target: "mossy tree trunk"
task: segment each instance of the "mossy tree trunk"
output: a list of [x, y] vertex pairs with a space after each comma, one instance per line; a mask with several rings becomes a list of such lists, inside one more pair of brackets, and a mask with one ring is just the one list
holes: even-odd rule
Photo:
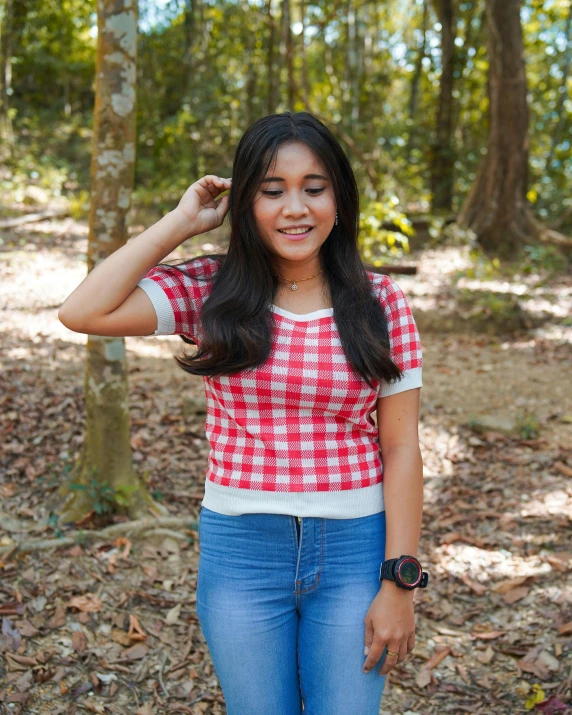
[[[124, 244], [127, 238], [126, 218], [131, 202], [134, 172], [136, 125], [136, 70], [137, 0], [98, 0], [98, 36], [93, 149], [91, 167], [91, 198], [88, 247], [88, 272]], [[108, 505], [134, 518], [165, 511], [154, 503], [133, 469], [130, 440], [130, 424], [125, 346], [124, 338], [88, 336], [85, 393], [87, 419], [85, 440], [70, 482], [62, 487], [58, 495], [66, 500], [59, 511], [62, 521], [76, 521], [95, 508], [93, 494], [88, 491], [69, 488], [73, 483], [89, 486], [96, 480], [96, 493], [106, 482], [115, 494], [120, 494], [120, 503], [110, 500]]]

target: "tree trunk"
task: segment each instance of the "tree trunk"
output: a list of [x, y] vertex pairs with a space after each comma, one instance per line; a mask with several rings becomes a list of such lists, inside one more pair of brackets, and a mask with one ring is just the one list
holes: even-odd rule
[[305, 39], [306, 35], [306, 7], [305, 0], [300, 0], [300, 6], [302, 29], [300, 48], [301, 61], [302, 65], [301, 72], [301, 81], [304, 100], [303, 101], [306, 106], [309, 102], [310, 94], [311, 93], [308, 74], [306, 50], [306, 43]]
[[276, 77], [274, 58], [275, 46], [275, 22], [272, 13], [272, 0], [267, 0], [268, 33], [267, 67], [268, 81], [268, 96], [267, 113], [270, 115], [276, 113], [276, 108], [278, 101], [278, 85]]
[[409, 109], [410, 129], [406, 149], [406, 161], [409, 163], [414, 143], [416, 133], [417, 113], [417, 106], [420, 82], [423, 69], [423, 61], [427, 54], [426, 46], [427, 42], [428, 10], [428, 0], [423, 0], [423, 4], [422, 25], [421, 29], [422, 33], [422, 41], [418, 51], [411, 83], [411, 90], [409, 102]]
[[290, 0], [282, 0], [282, 26], [283, 38], [282, 42], [283, 50], [282, 55], [284, 58], [287, 70], [287, 106], [289, 111], [295, 112], [296, 90], [296, 83], [294, 75], [293, 56], [293, 40], [291, 26], [291, 13]]
[[489, 129], [487, 154], [481, 164], [476, 178], [458, 218], [459, 226], [474, 230], [478, 241], [485, 250], [506, 257], [511, 256], [526, 243], [534, 243], [540, 238], [541, 230], [527, 206], [528, 155], [529, 151], [527, 90], [520, 11], [520, 0], [487, 0], [486, 14], [489, 58]]
[[183, 96], [186, 101], [190, 101], [193, 93], [192, 89], [194, 73], [194, 48], [195, 28], [196, 24], [195, 17], [195, 0], [185, 0], [184, 13], [184, 53], [183, 57], [184, 71], [184, 87]]
[[561, 91], [558, 96], [557, 103], [554, 111], [557, 118], [557, 123], [552, 135], [551, 145], [548, 158], [545, 165], [546, 171], [550, 170], [558, 144], [562, 141], [563, 130], [567, 122], [567, 113], [565, 110], [565, 102], [568, 94], [566, 90], [572, 61], [572, 1], [569, 6], [565, 32], [566, 42], [562, 72]]
[[[258, 62], [256, 54], [255, 40], [257, 35], [256, 31], [252, 31], [248, 30], [248, 37], [246, 45], [246, 54], [247, 64], [245, 90], [246, 90], [245, 107], [245, 120], [246, 126], [250, 126], [255, 120], [255, 107], [257, 106], [254, 101], [257, 96], [257, 74]], [[251, 21], [249, 15], [249, 6], [248, 2], [243, 2], [243, 8], [245, 23]]]
[[436, 0], [435, 5], [441, 28], [441, 61], [442, 67], [438, 108], [435, 137], [432, 154], [431, 169], [432, 210], [450, 212], [452, 208], [453, 194], [455, 153], [453, 147], [453, 96], [455, 57], [455, 14], [453, 6], [453, 0]]
[[[124, 244], [127, 238], [126, 216], [130, 206], [134, 172], [136, 129], [136, 95], [135, 91], [137, 28], [136, 4], [128, 0], [98, 0], [98, 37], [93, 149], [91, 167], [91, 199], [88, 246], [88, 271]], [[70, 484], [65, 485], [58, 495], [67, 497], [60, 513], [62, 521], [76, 521], [103, 502], [100, 490], [107, 482], [118, 499], [109, 504], [110, 509], [137, 517], [163, 510], [154, 504], [145, 487], [139, 481], [133, 467], [129, 434], [130, 428], [126, 359], [124, 338], [88, 336], [85, 380], [86, 432], [79, 459], [70, 482], [88, 487], [93, 484], [98, 497], [86, 490], [70, 489]]]
[[7, 159], [11, 153], [14, 145], [14, 138], [11, 118], [9, 113], [12, 77], [12, 35], [13, 13], [13, 0], [4, 0], [0, 16], [0, 158]]

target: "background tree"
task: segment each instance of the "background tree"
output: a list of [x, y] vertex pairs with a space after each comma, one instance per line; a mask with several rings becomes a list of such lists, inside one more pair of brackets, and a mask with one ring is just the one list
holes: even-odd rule
[[[521, 0], [488, 0], [486, 13], [489, 60], [489, 129], [487, 153], [481, 165], [475, 182], [459, 216], [458, 225], [473, 230], [484, 249], [507, 257], [516, 254], [525, 244], [534, 244], [541, 240], [559, 240], [555, 232], [547, 232], [533, 216], [527, 201], [529, 156], [527, 85], [520, 14]], [[568, 243], [562, 236], [559, 242]]]
[[457, 14], [454, 0], [433, 0], [441, 28], [441, 74], [439, 86], [439, 95], [435, 136], [432, 149], [431, 174], [432, 210], [437, 211], [443, 210], [451, 211], [453, 202], [455, 153], [453, 146], [453, 96], [455, 73], [455, 46]]
[[[126, 216], [131, 204], [136, 142], [136, 83], [137, 17], [136, 3], [126, 0], [98, 0], [98, 35], [93, 150], [91, 168], [91, 203], [89, 219], [88, 272], [127, 241]], [[134, 471], [129, 437], [130, 427], [125, 339], [89, 335], [87, 343], [87, 366], [85, 376], [86, 430], [83, 445], [70, 482], [59, 493], [68, 494], [61, 513], [62, 521], [77, 520], [93, 508], [100, 513], [125, 510], [132, 518], [147, 515], [151, 507], [160, 512]]]

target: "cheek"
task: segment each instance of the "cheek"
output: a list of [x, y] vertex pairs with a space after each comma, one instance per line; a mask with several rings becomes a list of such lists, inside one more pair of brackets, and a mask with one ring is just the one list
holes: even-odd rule
[[265, 230], [274, 219], [275, 212], [267, 202], [259, 201], [253, 210], [253, 215], [256, 222], [260, 229]]
[[316, 203], [315, 208], [316, 213], [323, 217], [327, 217], [331, 214], [335, 214], [336, 206], [335, 199], [333, 195], [328, 194], [322, 197], [319, 203]]

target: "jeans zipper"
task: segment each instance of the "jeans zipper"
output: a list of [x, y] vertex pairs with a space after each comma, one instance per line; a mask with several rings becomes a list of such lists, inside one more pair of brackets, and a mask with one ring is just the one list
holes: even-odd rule
[[301, 527], [301, 517], [296, 517], [298, 524], [298, 543], [300, 543]]

